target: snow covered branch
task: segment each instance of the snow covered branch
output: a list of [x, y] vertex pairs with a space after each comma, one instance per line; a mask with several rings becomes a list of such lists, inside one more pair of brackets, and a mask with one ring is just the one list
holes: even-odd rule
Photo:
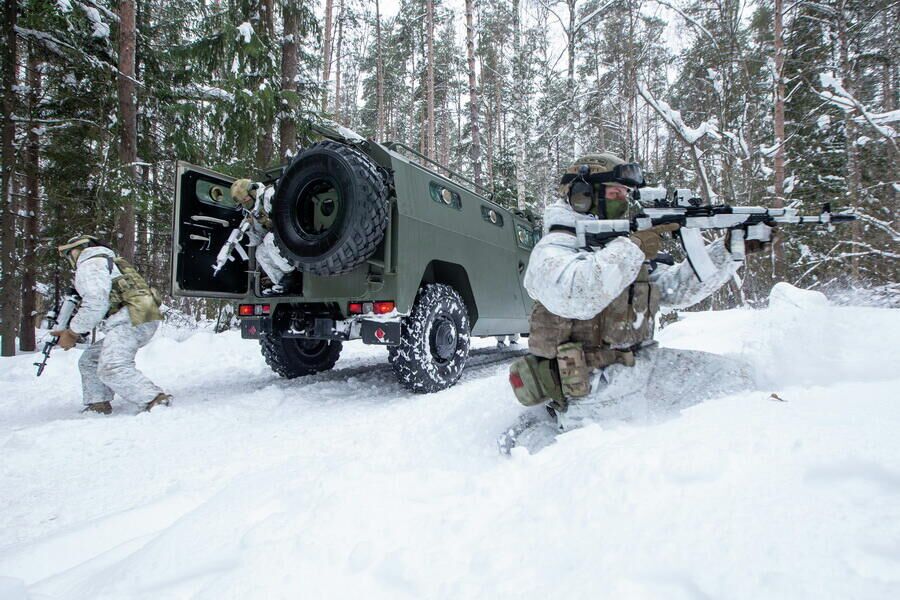
[[897, 137], [897, 132], [885, 123], [900, 121], [900, 109], [883, 113], [870, 113], [863, 104], [856, 99], [851, 93], [846, 90], [838, 79], [831, 72], [819, 74], [821, 85], [825, 88], [830, 88], [835, 91], [824, 90], [815, 92], [821, 97], [843, 111], [848, 112], [857, 111], [860, 116], [853, 119], [867, 122], [897, 150], [897, 146], [894, 138]]
[[888, 234], [892, 239], [892, 241], [896, 242], [900, 241], [900, 232], [892, 228], [888, 222], [880, 220], [861, 212], [857, 211], [856, 214], [860, 220], [862, 220], [874, 226], [880, 230]]
[[700, 31], [711, 40], [714, 46], [718, 47], [718, 42], [711, 32], [695, 19], [686, 14], [682, 10], [665, 0], [654, 0], [655, 2], [672, 10]]
[[697, 176], [700, 178], [704, 200], [708, 203], [716, 196], [711, 187], [708, 175], [702, 160], [702, 152], [698, 145], [699, 141], [705, 137], [717, 140], [722, 137], [715, 125], [707, 121], [702, 122], [699, 127], [693, 128], [685, 124], [679, 111], [670, 107], [665, 101], [655, 98], [643, 82], [639, 82], [637, 88], [639, 94], [667, 124], [681, 141], [689, 147]]

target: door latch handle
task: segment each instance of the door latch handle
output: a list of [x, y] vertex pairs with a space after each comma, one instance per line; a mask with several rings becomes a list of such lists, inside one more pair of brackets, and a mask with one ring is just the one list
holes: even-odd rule
[[519, 261], [518, 264], [518, 270], [519, 274], [523, 274], [524, 270], [525, 272], [526, 264], [521, 261]]
[[200, 235], [194, 234], [190, 234], [188, 239], [203, 242], [204, 244], [202, 250], [206, 250], [210, 249], [211, 245], [211, 237], [205, 237]]
[[208, 216], [202, 215], [193, 215], [189, 218], [193, 221], [200, 221], [213, 223], [218, 224], [224, 227], [229, 227], [230, 224], [228, 220]]

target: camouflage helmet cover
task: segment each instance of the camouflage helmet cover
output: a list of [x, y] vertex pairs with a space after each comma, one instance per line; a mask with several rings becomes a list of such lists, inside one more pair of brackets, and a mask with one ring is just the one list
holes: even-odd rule
[[587, 165], [589, 174], [611, 173], [616, 166], [625, 164], [625, 161], [619, 157], [609, 152], [599, 152], [597, 153], [588, 153], [577, 158], [570, 166], [566, 168], [560, 181], [559, 192], [562, 196], [566, 196], [571, 182], [579, 172], [582, 166]]
[[99, 243], [99, 239], [91, 235], [79, 234], [68, 239], [66, 243], [58, 246], [57, 250], [60, 256], [64, 256], [73, 249]]
[[243, 204], [249, 203], [254, 200], [254, 190], [252, 188], [252, 183], [250, 179], [238, 179], [232, 183], [230, 190], [231, 192], [231, 196], [234, 200]]
[[66, 258], [70, 265], [74, 268], [76, 263], [71, 251], [77, 249], [100, 244], [99, 239], [92, 235], [80, 234], [68, 239], [66, 243], [56, 247], [60, 257]]

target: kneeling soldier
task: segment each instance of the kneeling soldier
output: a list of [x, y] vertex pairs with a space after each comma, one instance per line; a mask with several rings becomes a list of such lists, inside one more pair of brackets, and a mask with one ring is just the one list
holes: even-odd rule
[[[578, 406], [592, 392], [591, 373], [618, 364], [630, 367], [644, 360], [647, 347], [653, 344], [654, 322], [660, 307], [685, 308], [706, 298], [731, 279], [741, 263], [733, 260], [722, 238], [707, 246], [708, 255], [717, 269], [716, 275], [701, 283], [686, 260], [671, 267], [653, 264], [661, 247], [661, 234], [679, 228], [675, 223], [613, 239], [602, 248], [580, 248], [575, 239], [575, 224], [582, 219], [626, 219], [630, 190], [644, 183], [638, 164], [628, 164], [610, 153], [583, 156], [563, 174], [559, 189], [565, 201], [547, 206], [543, 219], [545, 233], [532, 252], [524, 281], [528, 293], [536, 301], [530, 319], [529, 355], [511, 366], [510, 381], [518, 400], [527, 407], [549, 401], [547, 408], [562, 429], [571, 405]], [[762, 250], [762, 243], [747, 246], [747, 251]]]

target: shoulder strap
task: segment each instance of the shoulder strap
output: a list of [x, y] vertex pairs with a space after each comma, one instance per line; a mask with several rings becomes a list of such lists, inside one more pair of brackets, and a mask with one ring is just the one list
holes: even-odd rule
[[570, 226], [558, 224], [554, 224], [549, 227], [549, 232], [553, 233], [554, 232], [565, 232], [574, 235], [576, 234], [576, 229]]
[[84, 259], [84, 262], [95, 259], [101, 258], [105, 258], [107, 261], [107, 265], [109, 273], [112, 274], [113, 270], [114, 260], [113, 258], [107, 255], [97, 255]]

